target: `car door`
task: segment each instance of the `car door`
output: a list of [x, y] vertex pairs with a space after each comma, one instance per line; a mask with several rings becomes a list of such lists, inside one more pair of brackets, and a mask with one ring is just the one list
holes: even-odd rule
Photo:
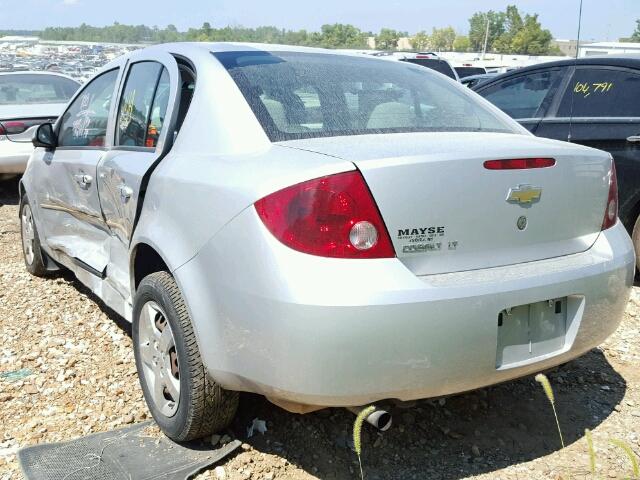
[[570, 79], [550, 117], [543, 120], [536, 135], [577, 143], [604, 150], [612, 154], [615, 160], [618, 179], [620, 218], [630, 232], [640, 209], [640, 70], [605, 66], [585, 65], [576, 67], [573, 71]]
[[102, 158], [98, 166], [98, 187], [103, 216], [114, 238], [110, 254], [109, 277], [115, 284], [125, 288], [128, 284], [128, 249], [148, 180], [153, 168], [171, 146], [178, 111], [180, 75], [176, 60], [165, 52], [143, 53], [132, 57], [128, 66], [117, 104], [114, 125], [114, 140], [112, 149]]
[[57, 146], [53, 151], [37, 150], [30, 167], [34, 184], [39, 186], [35, 192], [40, 231], [46, 244], [62, 260], [70, 260], [97, 276], [103, 276], [108, 257], [108, 243], [109, 231], [102, 216], [96, 181], [96, 171], [98, 163], [108, 150], [111, 140], [109, 133], [113, 115], [115, 93], [120, 77], [120, 67], [116, 67], [97, 76], [78, 93], [56, 124]]
[[555, 92], [563, 79], [563, 70], [559, 67], [552, 67], [523, 73], [519, 75], [511, 75], [482, 86], [475, 91], [491, 102], [517, 121], [531, 132], [535, 133], [540, 121], [549, 107]]

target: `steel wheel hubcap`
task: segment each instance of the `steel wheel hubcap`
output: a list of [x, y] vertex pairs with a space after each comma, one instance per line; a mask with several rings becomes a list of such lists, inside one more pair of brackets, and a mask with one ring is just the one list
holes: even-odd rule
[[34, 246], [35, 237], [33, 219], [32, 213], [29, 205], [28, 204], [23, 207], [21, 218], [22, 236], [23, 250], [25, 259], [30, 266], [33, 262], [35, 257]]
[[140, 358], [144, 372], [143, 378], [155, 405], [163, 415], [170, 417], [174, 415], [178, 409], [180, 394], [179, 362], [173, 334], [165, 313], [155, 301], [149, 301], [142, 308], [139, 321], [139, 348]]

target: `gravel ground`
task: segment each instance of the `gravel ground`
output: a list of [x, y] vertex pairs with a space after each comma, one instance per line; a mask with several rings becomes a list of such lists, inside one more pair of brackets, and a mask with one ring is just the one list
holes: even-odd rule
[[[531, 377], [445, 399], [419, 401], [409, 408], [393, 407], [394, 427], [382, 435], [366, 425], [363, 431], [363, 463], [366, 479], [495, 479], [590, 478], [585, 429], [593, 430], [599, 475], [606, 478], [628, 477], [632, 465], [622, 452], [608, 442], [612, 437], [625, 441], [637, 454], [640, 450], [640, 292], [636, 287], [621, 326], [605, 345], [550, 373], [566, 447], [561, 450], [552, 411], [540, 387]], [[131, 346], [129, 325], [104, 305], [68, 273], [44, 280], [29, 276], [22, 263], [15, 182], [0, 182], [0, 427], [0, 479], [21, 478], [15, 455], [17, 448], [37, 443], [60, 441], [146, 419], [148, 414], [138, 383]], [[226, 434], [244, 441], [242, 449], [219, 467], [203, 473], [197, 478], [260, 479], [336, 479], [359, 478], [357, 459], [351, 448], [350, 433], [354, 416], [341, 409], [330, 409], [303, 416], [288, 414], [255, 395], [243, 395], [237, 419]], [[245, 430], [254, 418], [265, 419], [269, 431], [247, 438]], [[17, 378], [7, 378], [6, 373], [18, 371]]]

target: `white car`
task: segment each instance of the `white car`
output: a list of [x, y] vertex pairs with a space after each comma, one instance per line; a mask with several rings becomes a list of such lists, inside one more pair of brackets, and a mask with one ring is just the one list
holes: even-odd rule
[[178, 441], [200, 437], [225, 427], [233, 419], [240, 391], [257, 392], [289, 410], [306, 411], [331, 406], [360, 406], [386, 399], [410, 400], [456, 393], [527, 375], [571, 360], [601, 343], [614, 331], [622, 318], [634, 277], [634, 248], [617, 215], [616, 177], [610, 154], [598, 150], [534, 137], [505, 114], [463, 86], [420, 66], [303, 47], [225, 43], [177, 43], [150, 47], [114, 60], [78, 92], [55, 125], [41, 124], [34, 139], [35, 150], [20, 184], [20, 212], [26, 268], [41, 276], [62, 266], [71, 270], [108, 305], [131, 322], [138, 373], [150, 411], [165, 433]]
[[0, 177], [23, 173], [28, 159], [33, 150], [33, 145], [20, 140], [30, 139], [35, 131], [35, 126], [48, 121], [54, 121], [63, 112], [68, 101], [81, 85], [71, 78], [63, 75], [49, 72], [21, 72], [0, 73], [0, 121], [4, 126], [0, 131]]

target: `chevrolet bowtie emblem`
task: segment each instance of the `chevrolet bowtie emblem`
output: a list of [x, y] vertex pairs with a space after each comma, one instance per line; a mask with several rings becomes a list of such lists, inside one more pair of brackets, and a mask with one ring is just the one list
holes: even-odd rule
[[516, 203], [523, 206], [528, 206], [540, 200], [542, 192], [542, 188], [533, 186], [526, 184], [521, 184], [514, 188], [510, 188], [506, 201], [510, 203]]

